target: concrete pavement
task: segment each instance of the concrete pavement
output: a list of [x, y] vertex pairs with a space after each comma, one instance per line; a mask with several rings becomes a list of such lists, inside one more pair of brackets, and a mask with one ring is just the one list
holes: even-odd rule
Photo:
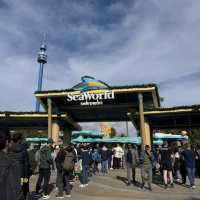
[[[140, 176], [140, 169], [137, 169], [137, 178], [138, 186], [132, 186], [134, 185], [128, 186], [126, 184], [126, 170], [116, 170], [110, 171], [107, 176], [97, 175], [90, 177], [89, 187], [84, 188], [80, 188], [79, 185], [80, 184], [78, 180], [75, 183], [72, 190], [71, 198], [66, 198], [64, 199], [79, 200], [121, 200], [136, 200], [140, 199], [147, 200], [166, 200], [170, 199], [177, 200], [200, 200], [200, 180], [197, 178], [196, 183], [197, 188], [194, 190], [190, 189], [188, 185], [184, 186], [176, 183], [174, 188], [164, 189], [163, 184], [162, 186], [162, 181], [157, 178], [155, 182], [152, 187], [154, 191], [150, 191], [147, 189], [142, 190], [139, 186], [141, 181]], [[50, 183], [50, 188], [52, 189], [51, 196], [50, 200], [56, 199], [55, 197], [56, 193], [55, 188], [55, 175], [52, 175]], [[34, 191], [34, 189], [37, 177], [33, 176], [31, 179], [31, 191]]]

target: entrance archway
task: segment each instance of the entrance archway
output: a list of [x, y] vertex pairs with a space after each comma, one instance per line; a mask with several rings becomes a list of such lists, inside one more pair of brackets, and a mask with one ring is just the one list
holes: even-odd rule
[[98, 81], [92, 77], [84, 76], [82, 78], [82, 82], [73, 87], [69, 89], [64, 90], [42, 91], [35, 93], [36, 98], [40, 101], [43, 106], [48, 113], [49, 123], [49, 138], [56, 134], [51, 133], [52, 129], [52, 114], [57, 113], [64, 113], [75, 122], [85, 122], [118, 121], [132, 121], [134, 125], [134, 118], [130, 117], [133, 116], [137, 113], [139, 114], [139, 125], [137, 127], [140, 131], [142, 137], [142, 141], [143, 145], [151, 145], [151, 136], [150, 127], [148, 121], [144, 115], [144, 111], [148, 109], [154, 109], [159, 107], [160, 103], [158, 91], [157, 87], [155, 84], [128, 86], [119, 86], [112, 87], [101, 81]]

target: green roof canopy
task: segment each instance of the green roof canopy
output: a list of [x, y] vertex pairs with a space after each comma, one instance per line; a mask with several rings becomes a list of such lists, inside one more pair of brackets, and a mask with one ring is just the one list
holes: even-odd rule
[[102, 135], [100, 132], [91, 130], [83, 130], [81, 131], [73, 131], [72, 133], [72, 137], [75, 137], [80, 135], [81, 136], [97, 137], [103, 136]]
[[173, 134], [158, 133], [155, 133], [154, 138], [155, 139], [170, 140], [187, 140], [188, 138], [188, 136], [177, 135]]

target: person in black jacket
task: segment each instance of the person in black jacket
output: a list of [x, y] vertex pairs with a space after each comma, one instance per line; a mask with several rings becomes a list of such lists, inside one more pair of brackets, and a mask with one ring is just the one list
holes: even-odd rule
[[130, 186], [131, 184], [131, 179], [132, 177], [132, 182], [135, 186], [136, 184], [136, 168], [139, 162], [139, 157], [138, 152], [135, 146], [132, 146], [132, 144], [128, 144], [128, 147], [126, 151], [125, 152], [125, 158], [127, 169], [127, 178], [128, 182], [127, 185]]
[[30, 166], [31, 175], [36, 173], [37, 163], [36, 158], [35, 160], [36, 153], [39, 149], [38, 145], [35, 145], [33, 148], [28, 151], [29, 160]]
[[[73, 172], [76, 159], [76, 156], [75, 156], [73, 147], [70, 145], [62, 149], [61, 148], [57, 155], [55, 160], [56, 164], [57, 172], [57, 179], [58, 191], [58, 195], [55, 196], [58, 198], [63, 198], [63, 191], [64, 189], [66, 193], [66, 197], [71, 197], [71, 190], [70, 179], [71, 175]], [[67, 166], [66, 166], [66, 162], [64, 165], [65, 159], [68, 159]], [[70, 167], [67, 170], [66, 167]]]
[[20, 169], [16, 162], [11, 159], [8, 155], [11, 145], [10, 140], [11, 142], [11, 137], [8, 130], [0, 130], [0, 199], [3, 200], [24, 200], [24, 198], [20, 183], [20, 175], [21, 177]]
[[107, 174], [108, 172], [108, 158], [109, 154], [108, 156], [108, 150], [106, 146], [104, 144], [103, 146], [100, 150], [101, 160], [101, 171], [103, 175]]
[[180, 171], [182, 180], [182, 184], [185, 185], [186, 183], [186, 168], [184, 160], [183, 151], [184, 153], [184, 149], [183, 146], [180, 150]]
[[20, 174], [21, 180], [21, 184], [24, 195], [25, 199], [29, 191], [29, 186], [30, 168], [29, 159], [28, 155], [27, 148], [26, 144], [23, 144], [22, 141], [23, 141], [22, 134], [20, 133], [15, 133], [12, 138], [13, 143], [11, 149], [11, 150], [9, 154], [10, 158], [17, 163], [20, 169], [21, 175]]
[[36, 160], [38, 161], [39, 165], [39, 176], [36, 185], [36, 193], [40, 193], [39, 192], [41, 188], [41, 184], [44, 179], [43, 190], [44, 192], [43, 199], [47, 199], [49, 198], [48, 191], [48, 186], [51, 174], [51, 168], [53, 164], [53, 159], [51, 155], [51, 148], [54, 142], [53, 141], [51, 138], [49, 138], [47, 143], [49, 144], [44, 146], [36, 153]]
[[83, 148], [81, 150], [80, 154], [80, 158], [82, 161], [82, 167], [80, 180], [81, 184], [80, 187], [84, 187], [88, 186], [88, 178], [89, 172], [90, 156], [89, 151], [87, 145], [84, 144]]
[[163, 172], [163, 177], [165, 188], [166, 190], [168, 187], [168, 182], [172, 188], [173, 186], [174, 188], [173, 179], [172, 172], [173, 168], [172, 163], [172, 152], [170, 146], [169, 148], [167, 143], [165, 143], [161, 149], [160, 152], [159, 156], [159, 160], [160, 160]]

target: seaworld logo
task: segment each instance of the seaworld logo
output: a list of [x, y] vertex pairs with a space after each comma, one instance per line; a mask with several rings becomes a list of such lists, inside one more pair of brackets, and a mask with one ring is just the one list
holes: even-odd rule
[[[67, 96], [67, 100], [68, 102], [75, 101], [81, 101], [80, 105], [101, 105], [103, 104], [103, 100], [110, 99], [114, 99], [114, 92], [110, 90], [108, 85], [100, 81], [95, 80], [95, 78], [89, 76], [86, 76], [82, 77], [82, 82], [72, 88], [73, 90], [77, 90], [80, 91], [80, 94], [76, 95], [68, 94]], [[98, 89], [98, 93], [97, 91]]]
[[81, 78], [82, 82], [74, 86], [72, 89], [76, 91], [80, 91], [81, 93], [89, 91], [94, 90], [109, 89], [109, 86], [105, 83], [90, 76], [84, 76]]

